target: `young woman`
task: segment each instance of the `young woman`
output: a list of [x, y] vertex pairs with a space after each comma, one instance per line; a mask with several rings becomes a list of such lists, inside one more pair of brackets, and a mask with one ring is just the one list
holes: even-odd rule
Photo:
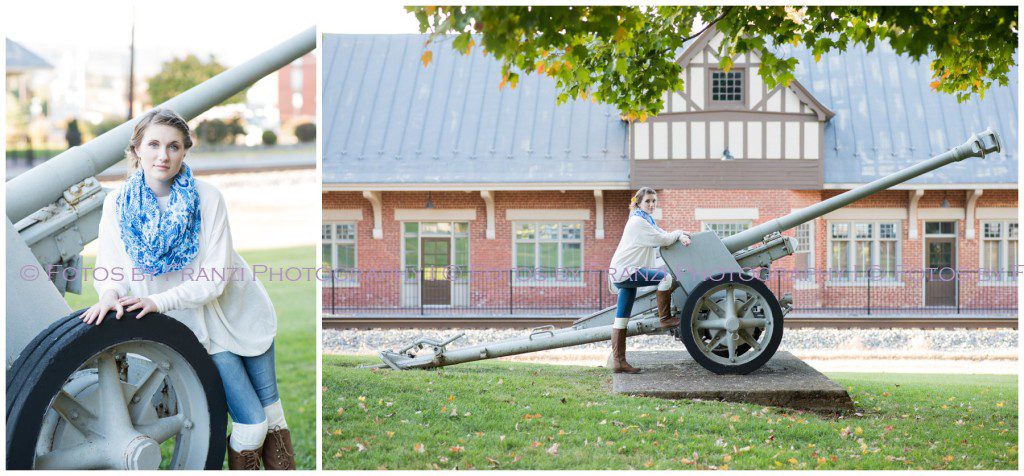
[[628, 322], [637, 292], [637, 288], [658, 285], [657, 298], [660, 328], [669, 328], [679, 324], [679, 319], [670, 317], [671, 292], [675, 288], [671, 276], [664, 271], [654, 269], [657, 248], [671, 245], [677, 240], [687, 247], [690, 242], [690, 235], [680, 230], [666, 232], [656, 225], [652, 215], [657, 205], [657, 193], [653, 188], [641, 187], [631, 200], [630, 213], [621, 240], [613, 256], [609, 269], [609, 289], [618, 295], [616, 315], [612, 328], [613, 373], [640, 373], [640, 369], [632, 366], [625, 360], [625, 342]]
[[226, 207], [221, 193], [209, 183], [194, 179], [188, 165], [183, 162], [192, 144], [190, 128], [182, 117], [168, 109], [158, 109], [145, 114], [136, 125], [126, 152], [131, 173], [122, 185], [105, 198], [98, 239], [97, 268], [121, 268], [126, 279], [95, 281], [100, 300], [80, 316], [85, 323], [99, 325], [110, 310], [119, 320], [125, 312], [138, 311], [137, 320], [152, 312], [164, 313], [186, 324], [210, 354], [221, 376], [233, 425], [227, 446], [230, 469], [259, 469], [261, 458], [266, 469], [294, 469], [294, 452], [277, 389], [273, 344], [277, 326], [275, 310], [264, 287], [251, 273], [249, 266], [233, 249]]

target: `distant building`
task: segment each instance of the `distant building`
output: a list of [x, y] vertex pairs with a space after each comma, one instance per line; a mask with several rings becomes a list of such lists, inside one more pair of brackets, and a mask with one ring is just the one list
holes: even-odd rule
[[280, 120], [283, 128], [305, 122], [315, 123], [316, 111], [316, 60], [313, 54], [309, 53], [278, 70], [278, 106], [280, 113]]
[[[662, 113], [642, 123], [626, 124], [613, 106], [577, 100], [556, 106], [554, 81], [539, 75], [524, 76], [516, 88], [499, 90], [500, 63], [476, 50], [464, 57], [441, 40], [434, 40], [434, 61], [425, 69], [420, 61], [425, 37], [418, 35], [326, 35], [323, 44], [323, 248], [325, 264], [338, 268], [396, 271], [392, 274], [351, 275], [324, 286], [324, 308], [466, 307], [502, 313], [520, 306], [582, 308], [580, 301], [614, 304], [599, 273], [605, 270], [621, 236], [632, 192], [642, 185], [658, 188], [660, 207], [655, 214], [664, 229], [713, 230], [724, 237], [823, 200], [940, 153], [990, 126], [1002, 135], [1004, 149], [1000, 154], [950, 165], [786, 232], [800, 240], [797, 253], [776, 263], [775, 268], [802, 272], [797, 278], [772, 279], [772, 290], [793, 293], [795, 309], [863, 308], [870, 287], [874, 308], [936, 310], [1015, 309], [1018, 226], [1017, 69], [1011, 69], [1009, 82], [965, 103], [931, 90], [927, 59], [918, 64], [881, 43], [870, 54], [862, 47], [826, 54], [817, 63], [808, 50], [788, 48], [782, 52], [800, 59], [794, 83], [769, 89], [761, 81], [757, 54], [738, 56], [729, 72], [718, 70], [715, 46], [722, 36], [713, 28], [688, 44], [678, 60], [683, 67], [686, 90], [666, 94]], [[958, 277], [935, 273], [946, 267], [964, 272]]]
[[[53, 66], [39, 54], [8, 38], [6, 42], [6, 63], [5, 88], [7, 116], [6, 142], [8, 150], [28, 151], [23, 154], [31, 161], [35, 156], [31, 149], [45, 148], [47, 144], [47, 131], [46, 116], [49, 111], [48, 92], [48, 79]], [[7, 154], [12, 157], [18, 154]]]

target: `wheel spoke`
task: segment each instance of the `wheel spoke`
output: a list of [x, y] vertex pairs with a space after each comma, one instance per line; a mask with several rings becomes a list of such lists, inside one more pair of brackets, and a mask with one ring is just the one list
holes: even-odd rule
[[728, 351], [728, 356], [730, 361], [735, 362], [736, 356], [736, 345], [735, 340], [733, 337], [733, 333], [726, 331], [726, 344]]
[[161, 443], [167, 440], [181, 432], [184, 422], [184, 417], [181, 413], [168, 417], [162, 418], [151, 424], [143, 425], [137, 427], [137, 431], [142, 434], [148, 436], [159, 443]]
[[97, 358], [100, 415], [104, 424], [108, 428], [127, 428], [132, 426], [130, 417], [126, 403], [123, 387], [114, 357], [107, 352], [103, 352]]
[[707, 348], [710, 351], [714, 350], [714, 348], [718, 346], [724, 336], [728, 335], [727, 331], [722, 330], [721, 332], [716, 333], [712, 340], [708, 343]]
[[72, 447], [56, 450], [36, 457], [34, 469], [41, 470], [81, 470], [104, 469], [113, 469], [107, 459], [107, 454], [104, 447], [104, 439], [86, 442]]
[[95, 415], [86, 408], [72, 396], [62, 389], [55, 398], [52, 407], [58, 414], [87, 439], [93, 439], [99, 436], [96, 431], [97, 427], [97, 420]]
[[738, 333], [741, 339], [752, 348], [757, 351], [761, 350], [760, 344], [758, 344], [756, 340], [750, 335], [747, 330], [742, 329], [738, 331]]
[[767, 319], [757, 318], [740, 318], [739, 321], [740, 328], [744, 329], [751, 328], [760, 328], [764, 329], [767, 325]]
[[748, 299], [737, 311], [737, 317], [745, 317], [749, 311], [750, 312], [754, 305], [760, 301], [760, 297], [755, 294], [748, 293]]
[[735, 299], [735, 291], [734, 286], [730, 285], [726, 289], [726, 294], [727, 294], [725, 302], [726, 310], [726, 316], [722, 317], [728, 317], [732, 315], [736, 312]]
[[709, 319], [707, 320], [701, 320], [697, 322], [697, 329], [725, 329], [725, 319]]
[[156, 366], [154, 364], [133, 393], [129, 396], [131, 417], [133, 422], [138, 422], [142, 417], [146, 409], [150, 404], [153, 397], [162, 387], [166, 374]]
[[708, 297], [702, 299], [703, 305], [707, 307], [710, 311], [716, 315], [721, 318], [726, 318], [725, 312], [718, 305], [718, 304], [713, 301]]

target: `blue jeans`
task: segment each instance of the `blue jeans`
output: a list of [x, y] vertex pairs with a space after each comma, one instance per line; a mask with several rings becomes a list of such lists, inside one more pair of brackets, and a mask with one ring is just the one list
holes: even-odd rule
[[640, 268], [623, 281], [615, 284], [618, 290], [616, 318], [630, 318], [637, 291], [637, 288], [656, 285], [665, 278], [667, 272], [646, 268]]
[[276, 376], [274, 354], [274, 343], [261, 355], [250, 357], [243, 357], [231, 352], [222, 352], [211, 355], [222, 379], [229, 412], [233, 421], [242, 424], [255, 424], [263, 422], [266, 418], [263, 408], [278, 401], [279, 397]]

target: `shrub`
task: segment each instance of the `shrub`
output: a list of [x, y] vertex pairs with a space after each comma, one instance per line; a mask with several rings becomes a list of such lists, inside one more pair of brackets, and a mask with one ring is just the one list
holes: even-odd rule
[[312, 142], [316, 139], [316, 128], [315, 124], [311, 123], [304, 123], [296, 126], [295, 131], [295, 135], [298, 140], [303, 143], [307, 143]]
[[262, 134], [262, 144], [270, 146], [277, 144], [277, 134], [270, 130], [265, 130]]

